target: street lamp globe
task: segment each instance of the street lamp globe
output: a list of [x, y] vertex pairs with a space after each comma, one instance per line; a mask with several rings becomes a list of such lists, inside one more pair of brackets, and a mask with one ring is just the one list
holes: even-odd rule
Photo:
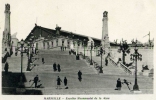
[[24, 45], [24, 42], [22, 38], [20, 43], [22, 44], [20, 45]]

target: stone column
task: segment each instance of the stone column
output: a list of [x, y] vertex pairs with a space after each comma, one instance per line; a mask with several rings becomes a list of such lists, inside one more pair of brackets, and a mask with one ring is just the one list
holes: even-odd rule
[[62, 46], [62, 38], [58, 38], [58, 46]]
[[49, 49], [52, 48], [52, 41], [49, 41]]
[[68, 47], [68, 40], [66, 39], [64, 39], [64, 46]]
[[45, 49], [47, 49], [48, 48], [47, 43], [48, 42], [44, 42], [45, 44]]
[[53, 41], [53, 47], [56, 47], [56, 39], [51, 40]]
[[106, 10], [103, 14], [103, 18], [102, 22], [103, 20], [102, 34], [102, 38], [101, 42], [102, 46], [106, 51], [106, 48], [108, 53], [110, 51], [108, 50], [110, 47], [109, 39], [108, 32], [108, 13]]

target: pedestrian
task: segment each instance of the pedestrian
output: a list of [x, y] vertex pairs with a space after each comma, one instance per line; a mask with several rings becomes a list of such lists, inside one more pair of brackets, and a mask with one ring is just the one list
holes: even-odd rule
[[67, 78], [65, 76], [64, 81], [64, 85], [67, 86]]
[[35, 76], [37, 77], [34, 77], [35, 88], [37, 88], [37, 83], [39, 80], [38, 75]]
[[64, 45], [62, 48], [64, 52]]
[[65, 45], [65, 49], [66, 51], [66, 47]]
[[5, 71], [6, 76], [8, 73], [9, 65], [7, 61], [5, 64], [4, 71], [5, 69]]
[[78, 76], [78, 78], [81, 83], [82, 77], [82, 73], [79, 69]]
[[62, 50], [62, 45], [61, 47], [61, 52]]
[[35, 47], [35, 53], [37, 56], [37, 49]]
[[69, 51], [69, 55], [71, 55], [71, 51]]
[[42, 60], [42, 64], [46, 63], [45, 62], [43, 57]]
[[60, 86], [62, 81], [58, 75], [57, 82], [57, 90], [59, 88], [60, 90]]
[[120, 78], [118, 78], [116, 86], [116, 90], [121, 90], [121, 86], [122, 87]]
[[105, 64], [107, 67], [108, 63], [108, 58], [105, 58]]
[[54, 63], [53, 66], [53, 70], [56, 71], [57, 70], [56, 67], [56, 63]]
[[60, 64], [57, 65], [58, 72], [60, 72], [61, 71]]
[[15, 56], [17, 56], [17, 50], [15, 53]]

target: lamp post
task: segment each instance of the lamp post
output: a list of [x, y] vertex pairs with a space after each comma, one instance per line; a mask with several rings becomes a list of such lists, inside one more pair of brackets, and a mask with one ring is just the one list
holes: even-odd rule
[[93, 65], [92, 58], [92, 53], [93, 45], [93, 41], [91, 41], [91, 60], [90, 65]]
[[137, 62], [138, 60], [142, 61], [142, 55], [138, 53], [138, 49], [136, 48], [137, 46], [137, 39], [135, 43], [136, 45], [135, 46], [134, 53], [130, 55], [132, 57], [129, 59], [135, 61], [135, 82], [133, 87], [133, 91], [139, 91], [139, 87], [137, 83]]
[[79, 52], [78, 54], [79, 51], [78, 50], [80, 43], [79, 39], [77, 39], [77, 53], [76, 57], [78, 61], [79, 59]]
[[30, 45], [28, 41], [27, 48], [28, 46], [28, 52], [27, 50], [28, 56], [28, 60], [27, 71], [30, 71], [30, 64], [31, 60], [30, 55]]
[[22, 73], [23, 63], [23, 49], [24, 43], [23, 38], [20, 43], [21, 43], [21, 75], [22, 77]]
[[102, 67], [103, 69], [102, 64], [102, 56], [104, 51], [102, 47], [102, 45], [100, 49], [101, 61], [101, 65], [99, 73], [103, 73]]
[[21, 54], [21, 66], [20, 79], [19, 86], [20, 90], [17, 89], [17, 91], [22, 92], [22, 88], [24, 87], [23, 80], [23, 71], [22, 73], [23, 69], [23, 52], [24, 54], [23, 50], [24, 44], [23, 38], [19, 43], [18, 41], [18, 48], [22, 49], [20, 50]]
[[84, 41], [83, 45], [84, 43], [84, 60], [85, 58], [85, 38]]
[[80, 43], [79, 39], [77, 39], [77, 56], [79, 55], [78, 51], [79, 52], [78, 50]]
[[124, 66], [126, 64], [125, 61], [125, 59], [126, 53], [130, 53], [130, 50], [128, 45], [125, 39], [125, 41], [122, 40], [122, 45], [120, 41], [120, 48], [118, 50], [119, 54], [122, 50], [122, 59]]

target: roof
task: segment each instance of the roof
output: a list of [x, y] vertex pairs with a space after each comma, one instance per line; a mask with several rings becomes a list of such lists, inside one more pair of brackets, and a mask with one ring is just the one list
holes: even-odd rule
[[[31, 38], [31, 34], [32, 32], [34, 36], [35, 34], [35, 38], [37, 38], [41, 36], [45, 38], [46, 39], [48, 39], [48, 36], [54, 36], [55, 38], [56, 34], [56, 30], [43, 27], [39, 26], [38, 27], [35, 23], [35, 27], [34, 27], [26, 38], [25, 41], [29, 41], [30, 36]], [[89, 36], [82, 35], [77, 33], [71, 32], [64, 30], [60, 30], [60, 35], [66, 37], [72, 37], [74, 39], [79, 39], [83, 41], [85, 39], [87, 42], [88, 40], [88, 38]], [[96, 38], [92, 37], [91, 37], [94, 41], [95, 44], [100, 45], [101, 43], [101, 39]], [[117, 44], [111, 42], [110, 44], [114, 46], [115, 45]]]

